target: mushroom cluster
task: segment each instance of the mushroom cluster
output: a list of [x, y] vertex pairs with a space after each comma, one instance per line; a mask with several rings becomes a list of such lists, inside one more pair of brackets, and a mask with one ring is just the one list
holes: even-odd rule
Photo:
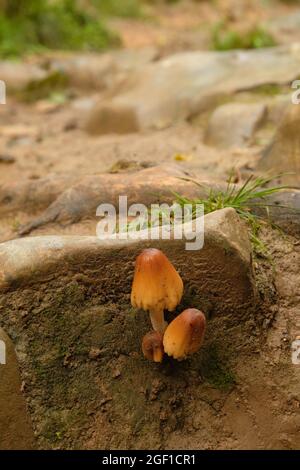
[[133, 307], [142, 309], [149, 312], [153, 330], [145, 335], [142, 342], [142, 350], [145, 357], [155, 362], [162, 362], [164, 352], [178, 360], [182, 360], [198, 351], [202, 344], [205, 332], [206, 322], [205, 315], [200, 311], [194, 308], [190, 308], [184, 311], [179, 315], [168, 325], [164, 318], [164, 310], [174, 311], [181, 300], [183, 293], [183, 282], [179, 274], [163, 252], [153, 247], [142, 251], [136, 260], [131, 296], [131, 302]]

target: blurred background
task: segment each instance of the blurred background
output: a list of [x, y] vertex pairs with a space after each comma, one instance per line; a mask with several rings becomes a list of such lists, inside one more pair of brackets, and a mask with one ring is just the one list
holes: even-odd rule
[[[73, 183], [86, 175], [105, 173], [121, 174], [161, 165], [175, 166], [200, 179], [226, 181], [232, 173], [237, 182], [247, 178], [251, 172], [262, 171], [260, 161], [275, 138], [279, 142], [263, 170], [275, 173], [294, 171], [299, 174], [298, 141], [289, 139], [287, 135], [298, 135], [293, 124], [290, 131], [278, 129], [280, 119], [291, 104], [291, 83], [300, 77], [300, 0], [0, 0], [0, 77], [7, 85], [7, 103], [0, 107], [0, 215], [3, 214], [0, 227], [0, 241], [14, 238], [19, 232], [19, 227], [27, 223]], [[65, 227], [47, 223], [35, 227], [31, 234], [66, 233], [95, 234], [94, 219], [91, 226], [85, 221]], [[29, 196], [26, 188], [30, 187], [32, 203], [28, 210], [20, 203], [14, 205], [14, 191], [24, 183], [24, 195], [17, 194], [18, 202]], [[300, 184], [298, 175], [288, 183]]]
[[300, 36], [299, 0], [194, 0], [189, 1], [185, 0], [0, 0], [0, 53], [2, 57], [16, 57], [26, 53], [40, 52], [51, 49], [80, 50], [101, 50], [112, 47], [141, 47], [150, 43], [158, 46], [162, 49], [175, 50], [182, 48], [198, 49], [207, 48], [222, 50], [237, 48], [256, 48], [269, 46], [295, 39]]

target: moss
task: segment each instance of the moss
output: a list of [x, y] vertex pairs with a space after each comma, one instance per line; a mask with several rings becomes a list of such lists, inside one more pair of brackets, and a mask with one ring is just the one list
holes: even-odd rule
[[224, 364], [224, 358], [221, 358], [220, 348], [216, 344], [212, 344], [204, 350], [202, 354], [201, 369], [201, 373], [205, 380], [209, 383], [214, 387], [218, 389], [223, 391], [230, 390], [235, 384], [235, 378], [233, 372], [229, 368], [227, 364]]
[[282, 87], [277, 84], [265, 84], [254, 88], [251, 91], [254, 93], [270, 96], [275, 96], [281, 93], [282, 93]]
[[237, 31], [229, 29], [227, 26], [222, 23], [218, 23], [213, 29], [212, 34], [212, 46], [214, 50], [223, 51], [231, 50], [236, 49], [255, 49], [267, 47], [272, 47], [276, 45], [275, 41], [271, 34], [261, 27], [256, 27], [249, 30], [244, 33], [243, 34]]
[[40, 99], [51, 98], [55, 92], [56, 93], [65, 91], [68, 85], [68, 79], [66, 75], [61, 72], [57, 71], [50, 74], [46, 78], [39, 80], [35, 80], [31, 82], [19, 93], [18, 97], [26, 102], [33, 102]]

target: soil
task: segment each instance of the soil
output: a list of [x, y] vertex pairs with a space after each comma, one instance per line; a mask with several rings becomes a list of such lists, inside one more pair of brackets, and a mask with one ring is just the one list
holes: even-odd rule
[[[23, 390], [33, 424], [38, 447], [47, 449], [300, 449], [300, 368], [291, 362], [291, 343], [300, 333], [299, 303], [300, 299], [300, 243], [298, 238], [267, 228], [261, 234], [270, 256], [256, 256], [254, 260], [255, 277], [260, 297], [259, 307], [241, 319], [233, 310], [230, 315], [210, 317], [204, 345], [200, 352], [186, 361], [177, 362], [167, 357], [161, 365], [150, 364], [141, 354], [141, 338], [149, 329], [149, 322], [146, 316], [131, 310], [128, 292], [117, 303], [111, 298], [104, 299], [73, 275], [63, 286], [50, 279], [37, 287], [28, 283], [28, 288], [5, 294], [5, 315], [0, 324], [15, 342], [24, 385]], [[65, 103], [47, 108], [40, 102], [26, 105], [10, 95], [6, 106], [0, 106], [0, 153], [11, 158], [0, 158], [0, 185], [20, 184], [27, 178], [37, 182], [41, 177], [66, 175], [73, 178], [110, 172], [122, 174], [149, 165], [174, 162], [197, 175], [225, 181], [232, 170], [241, 178], [254, 168], [263, 147], [274, 131], [274, 123], [268, 123], [255, 142], [247, 148], [222, 151], [202, 144], [204, 129], [211, 111], [189, 122], [161, 131], [124, 135], [89, 136], [82, 128], [83, 114], [73, 104], [84, 96], [77, 90], [75, 96]], [[243, 18], [242, 25], [249, 26], [258, 18], [269, 19], [273, 13], [259, 2], [224, 2], [218, 13], [211, 2], [180, 2], [177, 6], [157, 7], [156, 21], [114, 20], [113, 24], [121, 34], [126, 47], [157, 46], [162, 56], [178, 50], [205, 49], [209, 47], [207, 35], [196, 31], [202, 21], [211, 25], [223, 17], [225, 10], [233, 23]], [[18, 237], [18, 228], [42, 212], [38, 207], [30, 211], [18, 210], [2, 217], [0, 225], [0, 242]], [[29, 236], [58, 234], [95, 235], [95, 222], [88, 219], [71, 224], [54, 223], [33, 231]], [[294, 10], [294, 6], [278, 2], [276, 17]], [[265, 95], [246, 95], [251, 100], [269, 100], [267, 91]], [[230, 14], [228, 5], [245, 4]], [[1, 131], [10, 125], [12, 134]]]

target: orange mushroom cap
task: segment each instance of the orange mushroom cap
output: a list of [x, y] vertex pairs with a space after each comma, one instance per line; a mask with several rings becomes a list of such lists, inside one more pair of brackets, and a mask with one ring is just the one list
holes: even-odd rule
[[163, 343], [165, 352], [170, 356], [172, 356], [176, 359], [181, 360], [198, 351], [202, 344], [204, 337], [206, 326], [206, 319], [204, 314], [200, 311], [193, 308], [185, 310], [172, 321], [168, 326], [164, 334]]
[[165, 255], [159, 250], [154, 248], [150, 248], [142, 251], [136, 260], [135, 271], [131, 295], [131, 302], [133, 307], [140, 308], [144, 310], [159, 309], [173, 311], [180, 302], [183, 292], [183, 283], [181, 278], [174, 267]]

